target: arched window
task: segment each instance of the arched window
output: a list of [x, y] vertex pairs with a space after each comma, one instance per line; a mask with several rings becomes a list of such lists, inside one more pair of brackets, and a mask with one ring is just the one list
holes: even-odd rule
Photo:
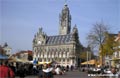
[[67, 59], [69, 56], [69, 52], [67, 52]]
[[65, 59], [63, 59], [63, 62], [65, 62]]

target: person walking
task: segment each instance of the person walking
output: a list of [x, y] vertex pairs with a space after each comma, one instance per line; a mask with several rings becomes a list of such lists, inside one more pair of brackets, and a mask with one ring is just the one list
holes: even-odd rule
[[0, 78], [15, 78], [15, 74], [14, 73], [10, 67], [8, 67], [8, 61], [6, 60], [5, 59], [2, 63], [2, 65], [0, 65]]
[[39, 68], [38, 78], [43, 78], [43, 76], [42, 65], [40, 65]]
[[53, 72], [53, 69], [51, 65], [49, 64], [48, 63], [46, 69], [43, 69], [44, 74], [44, 78], [54, 78], [53, 75], [52, 70]]
[[19, 69], [18, 70], [18, 74], [20, 78], [24, 78], [26, 74], [24, 67], [24, 65], [20, 65]]

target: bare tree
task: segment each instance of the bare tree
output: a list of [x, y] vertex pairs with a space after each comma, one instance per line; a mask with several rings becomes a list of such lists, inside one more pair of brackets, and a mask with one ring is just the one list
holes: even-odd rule
[[[98, 51], [100, 48], [102, 53], [103, 51], [103, 44], [105, 37], [105, 33], [108, 32], [109, 28], [108, 30], [108, 26], [103, 23], [97, 23], [93, 25], [93, 27], [89, 33], [87, 37], [88, 42], [89, 46], [95, 49], [96, 47]], [[102, 57], [102, 65], [103, 63], [103, 54], [101, 55]]]

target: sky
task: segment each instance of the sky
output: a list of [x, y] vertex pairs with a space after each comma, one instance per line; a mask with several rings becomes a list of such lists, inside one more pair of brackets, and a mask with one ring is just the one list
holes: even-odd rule
[[[59, 33], [59, 13], [61, 13], [61, 11], [65, 3], [65, 0], [0, 0], [0, 45], [3, 45], [6, 41], [8, 44], [12, 49], [12, 53], [19, 52], [17, 51], [24, 50], [32, 50], [32, 41], [34, 37], [35, 34], [37, 33], [39, 28], [42, 27], [44, 32], [48, 35], [50, 36], [53, 35], [58, 35]], [[87, 41], [86, 39], [87, 35], [92, 28], [94, 23], [103, 21], [105, 25], [108, 25], [113, 33], [118, 33], [119, 30], [120, 32], [120, 0], [67, 0], [67, 2], [66, 2], [70, 10], [70, 11], [72, 18], [71, 23], [72, 29], [75, 24], [76, 24], [79, 32], [79, 39], [81, 43], [83, 46], [87, 46]]]

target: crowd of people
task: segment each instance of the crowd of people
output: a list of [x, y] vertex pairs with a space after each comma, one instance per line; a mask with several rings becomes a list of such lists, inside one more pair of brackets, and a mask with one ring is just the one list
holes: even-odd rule
[[[16, 65], [13, 64], [15, 63], [10, 63], [6, 60], [5, 60], [1, 62], [0, 65], [0, 78], [15, 78], [16, 76], [21, 78], [25, 78], [27, 76], [34, 75], [38, 77], [39, 78], [54, 78], [54, 75], [63, 75], [67, 72], [70, 71], [74, 71], [72, 70], [77, 69], [75, 67], [71, 65], [72, 66], [67, 65], [67, 66], [56, 65], [52, 64], [43, 64], [37, 65], [39, 64], [24, 63], [16, 63]], [[118, 68], [114, 68], [114, 70], [112, 67], [111, 70], [107, 70], [111, 68], [110, 67], [105, 67], [107, 66], [103, 67], [97, 67], [99, 68], [92, 67], [90, 66], [88, 70], [87, 68], [88, 74], [97, 74], [95, 73], [100, 74], [100, 73], [105, 74], [107, 73], [108, 75], [109, 73], [118, 74], [120, 75], [120, 70]], [[83, 68], [84, 67], [79, 68], [83, 71], [86, 71], [85, 67]]]
[[83, 65], [80, 67], [80, 71], [84, 72], [88, 74], [88, 76], [94, 76], [96, 78], [120, 78], [120, 67], [113, 66], [107, 65], [100, 66], [99, 64], [98, 66], [92, 65]]
[[34, 72], [37, 72], [38, 70], [38, 78], [54, 78], [54, 75], [63, 75], [70, 70], [72, 71], [74, 68], [71, 64], [71, 67], [67, 66], [69, 65], [65, 66], [57, 65], [47, 64], [43, 64], [45, 65], [41, 65], [35, 66], [37, 65], [33, 66], [34, 68]]
[[38, 78], [54, 78], [54, 75], [63, 75], [67, 72], [71, 70], [71, 72], [74, 68], [74, 66], [70, 65], [72, 66], [67, 66], [69, 65], [65, 66], [58, 65], [48, 64], [40, 64], [40, 65], [25, 63], [27, 64], [23, 63], [16, 63], [16, 65], [13, 64], [15, 63], [10, 63], [6, 60], [5, 60], [1, 62], [0, 65], [0, 71], [1, 75], [0, 73], [0, 78], [15, 78], [16, 76], [21, 78], [25, 78], [26, 76], [33, 75], [38, 76]]
[[15, 74], [13, 70], [8, 66], [8, 61], [3, 61], [0, 65], [0, 78], [15, 78]]

